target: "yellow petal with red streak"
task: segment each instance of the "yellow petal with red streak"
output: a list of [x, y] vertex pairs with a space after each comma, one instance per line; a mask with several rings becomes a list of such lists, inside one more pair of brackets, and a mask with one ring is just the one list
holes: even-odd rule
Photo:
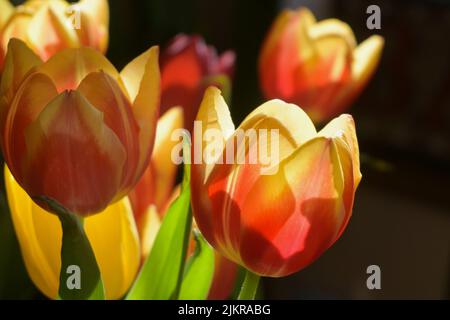
[[160, 98], [160, 85], [159, 54], [159, 48], [154, 46], [136, 58], [131, 62], [121, 71], [120, 76], [124, 86], [128, 92], [129, 97], [133, 104], [133, 113], [136, 121], [140, 129], [139, 135], [141, 159], [138, 164], [136, 174], [136, 181], [139, 179], [149, 162], [154, 143], [157, 119], [158, 118]]
[[355, 188], [357, 187], [360, 181], [362, 176], [360, 170], [360, 163], [359, 148], [356, 133], [355, 124], [353, 119], [351, 115], [345, 114], [334, 119], [327, 124], [317, 135], [341, 140], [347, 145], [352, 158], [353, 164], [354, 178], [355, 184]]

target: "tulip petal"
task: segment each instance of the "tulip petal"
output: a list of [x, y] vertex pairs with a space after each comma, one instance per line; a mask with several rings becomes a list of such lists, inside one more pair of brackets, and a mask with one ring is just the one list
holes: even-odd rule
[[[351, 213], [354, 190], [351, 158], [348, 149], [328, 138], [315, 138], [301, 146], [294, 154], [283, 163], [281, 169], [276, 175], [260, 176], [254, 184], [236, 191], [233, 199], [237, 212], [230, 212], [231, 216], [239, 214], [240, 220], [240, 247], [236, 248], [245, 266], [261, 275], [285, 276], [304, 267], [313, 261], [335, 241], [345, 226]], [[246, 173], [244, 168], [239, 180], [246, 181]]]
[[41, 64], [42, 62], [21, 40], [15, 39], [11, 39], [8, 46], [8, 53], [7, 53], [4, 67], [1, 79], [0, 90], [0, 130], [2, 130], [2, 134], [4, 134], [6, 118], [10, 108], [10, 105], [20, 85], [25, 79], [27, 74], [35, 67]]
[[141, 254], [140, 253], [139, 239], [130, 204], [127, 198], [115, 203], [99, 214], [89, 217], [85, 221], [85, 230], [92, 246], [101, 271], [103, 281], [105, 285], [105, 294], [108, 299], [120, 299], [129, 289], [135, 278], [139, 267]]
[[[194, 158], [194, 165], [192, 170], [200, 175], [202, 183], [206, 182], [217, 159], [205, 159], [205, 155], [200, 152], [213, 148], [216, 143], [218, 148], [224, 148], [227, 140], [231, 137], [235, 130], [233, 122], [231, 118], [228, 106], [223, 98], [219, 89], [213, 86], [211, 86], [206, 90], [196, 118], [196, 123], [194, 126], [194, 137], [193, 150], [192, 154]], [[205, 139], [204, 134], [207, 131], [211, 132], [215, 131], [219, 134], [221, 139]], [[217, 157], [222, 156], [218, 152]]]
[[[58, 295], [59, 281], [59, 276], [61, 265], [60, 255], [62, 239], [62, 229], [57, 216], [46, 211], [34, 203], [25, 191], [18, 184], [5, 165], [5, 180], [9, 204], [16, 233], [28, 273], [35, 284], [47, 297], [55, 299]], [[126, 198], [108, 207], [101, 214], [85, 219], [86, 232], [92, 246], [101, 271], [106, 291], [106, 299], [117, 299], [125, 294], [137, 272], [139, 263], [139, 245], [135, 226], [132, 218], [128, 200]]]
[[[215, 238], [211, 228], [215, 220], [208, 214], [212, 212], [212, 202], [208, 194], [207, 185], [211, 172], [214, 168], [217, 159], [210, 159], [202, 155], [204, 151], [210, 149], [218, 149], [217, 157], [222, 155], [220, 154], [225, 146], [227, 140], [231, 137], [234, 132], [234, 124], [230, 115], [229, 109], [218, 88], [211, 86], [206, 90], [194, 125], [192, 149], [191, 170], [191, 178], [192, 206], [193, 210], [199, 217], [198, 222], [202, 224], [200, 229], [209, 243], [214, 244]], [[216, 132], [216, 139], [204, 139], [204, 132]]]
[[[112, 129], [118, 137], [125, 148], [127, 156], [125, 164], [126, 170], [123, 172], [122, 185], [128, 187], [134, 183], [134, 176], [139, 156], [138, 133], [139, 129], [133, 115], [131, 104], [125, 96], [118, 84], [111, 76], [101, 71], [88, 74], [80, 84], [77, 90], [96, 108], [104, 114], [104, 121], [107, 126]], [[124, 194], [117, 196], [122, 199]], [[123, 190], [128, 194], [127, 188]]]
[[292, 97], [298, 89], [296, 82], [294, 71], [301, 67], [308, 70], [311, 69], [315, 59], [315, 51], [308, 33], [308, 28], [316, 21], [310, 11], [306, 9], [301, 9], [298, 11], [284, 11], [277, 20], [272, 28], [268, 38], [263, 47], [259, 64], [262, 86], [267, 98]]
[[81, 11], [85, 12], [91, 16], [93, 20], [94, 20], [103, 26], [103, 27], [107, 28], [109, 24], [109, 6], [107, 0], [82, 0], [78, 2], [78, 5], [81, 9]]
[[42, 64], [41, 59], [22, 41], [18, 39], [10, 39], [8, 46], [8, 51], [5, 59], [5, 63], [1, 79], [0, 92], [2, 103], [6, 102], [9, 103], [13, 97], [16, 91], [31, 69]]
[[59, 92], [66, 90], [75, 90], [81, 82], [89, 73], [94, 72], [102, 71], [108, 74], [114, 79], [119, 79], [119, 74], [113, 65], [99, 52], [91, 48], [84, 47], [82, 48], [75, 48], [62, 50], [54, 55], [45, 63], [38, 68], [38, 71], [47, 74], [54, 82], [57, 86]]
[[154, 202], [159, 211], [162, 210], [171, 194], [174, 186], [174, 181], [177, 169], [177, 167], [170, 157], [173, 149], [178, 142], [171, 139], [171, 136], [174, 131], [183, 127], [183, 109], [180, 107], [175, 107], [168, 110], [158, 121], [154, 148], [151, 161], [155, 172], [154, 178], [158, 187], [155, 191], [155, 198]]
[[[60, 258], [60, 253], [62, 238], [62, 234], [60, 224], [58, 218], [54, 215], [48, 213], [44, 210], [33, 203], [31, 199], [23, 189], [18, 184], [5, 165], [5, 181], [8, 198], [8, 201], [15, 230], [20, 246], [22, 254], [29, 276], [37, 287], [49, 298], [56, 298], [58, 294], [59, 282], [59, 272], [61, 264]], [[39, 233], [34, 225], [38, 225], [38, 229], [45, 232]]]
[[75, 29], [70, 23], [72, 22], [65, 15], [68, 4], [63, 1], [48, 1], [38, 9], [31, 19], [28, 29], [28, 38], [32, 46], [39, 56], [46, 60], [58, 51], [68, 47], [79, 47], [79, 41]]
[[21, 39], [26, 39], [27, 35], [28, 27], [31, 20], [31, 15], [27, 13], [22, 11], [16, 10], [10, 17], [1, 30], [0, 41], [0, 46], [2, 49], [2, 51], [6, 51], [9, 41], [14, 38]]
[[[280, 161], [291, 154], [296, 148], [316, 135], [316, 130], [314, 124], [305, 112], [296, 105], [287, 103], [281, 100], [275, 99], [264, 103], [249, 114], [237, 129], [247, 130], [252, 128], [257, 130], [262, 129], [278, 129], [281, 139], [279, 142], [280, 146], [279, 151], [280, 151], [279, 158]], [[265, 126], [260, 122], [266, 122]]]
[[366, 84], [370, 77], [374, 72], [378, 64], [384, 45], [384, 41], [383, 37], [377, 35], [373, 35], [358, 45], [353, 54], [352, 75], [353, 82], [354, 82], [356, 87], [354, 90], [358, 91], [360, 89]]
[[150, 205], [145, 212], [142, 217], [142, 222], [140, 231], [141, 235], [141, 255], [144, 260], [147, 257], [151, 250], [161, 225], [161, 220], [158, 212], [155, 206]]
[[2, 29], [5, 24], [8, 20], [11, 15], [12, 15], [14, 11], [14, 7], [12, 5], [9, 1], [10, 0], [0, 0], [0, 30]]
[[208, 296], [208, 300], [224, 300], [229, 299], [231, 295], [236, 284], [239, 268], [235, 263], [227, 259], [215, 251], [215, 257], [214, 274], [212, 283], [209, 292]]
[[337, 139], [341, 139], [348, 147], [352, 157], [354, 174], [355, 190], [358, 185], [360, 181], [362, 176], [360, 170], [359, 148], [356, 134], [355, 125], [354, 121], [351, 115], [345, 114], [334, 119], [327, 124], [317, 135]]
[[79, 30], [79, 34], [82, 33], [86, 34], [84, 26], [89, 28], [92, 36], [87, 39], [83, 39], [81, 36], [81, 41], [86, 45], [91, 44], [95, 44], [94, 47], [96, 47], [102, 52], [106, 52], [108, 44], [109, 14], [109, 6], [107, 0], [80, 0], [75, 6], [80, 9], [81, 15], [81, 26]]
[[39, 73], [35, 73], [28, 76], [17, 92], [15, 98], [10, 105], [4, 122], [2, 139], [3, 154], [6, 161], [10, 166], [11, 171], [18, 180], [22, 180], [22, 171], [20, 165], [26, 153], [25, 138], [23, 134], [24, 130], [32, 123], [51, 100], [57, 96], [57, 91], [52, 81], [46, 75]]
[[115, 133], [104, 123], [103, 114], [94, 107], [77, 91], [62, 93], [49, 103], [36, 120], [25, 130], [25, 139], [27, 147], [27, 156], [23, 159], [24, 163], [23, 186], [31, 196], [40, 196], [44, 195], [57, 201], [73, 212], [83, 215], [87, 215], [101, 211], [113, 200], [120, 186], [126, 154], [124, 147]]
[[[315, 41], [320, 40], [326, 38], [338, 38], [342, 39], [344, 45], [348, 47], [349, 51], [352, 51], [356, 46], [356, 40], [353, 32], [350, 26], [346, 23], [337, 19], [327, 19], [316, 23], [308, 29], [309, 36]], [[332, 46], [327, 48], [323, 48], [325, 53], [326, 49], [332, 49]]]
[[149, 162], [155, 138], [155, 129], [158, 116], [160, 96], [160, 77], [158, 56], [159, 54], [159, 48], [154, 46], [128, 64], [121, 72], [120, 76], [133, 104], [133, 113], [139, 127], [140, 154], [142, 155], [136, 170], [135, 183], [139, 179]]

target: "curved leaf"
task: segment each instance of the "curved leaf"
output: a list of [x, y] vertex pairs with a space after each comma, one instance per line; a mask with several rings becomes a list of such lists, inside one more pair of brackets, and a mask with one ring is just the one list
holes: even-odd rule
[[205, 300], [208, 296], [209, 290], [212, 283], [214, 272], [214, 261], [215, 257], [213, 248], [209, 245], [199, 231], [194, 230], [194, 238], [196, 242], [195, 250], [186, 267], [186, 270], [181, 287], [180, 293], [178, 298], [181, 300]]

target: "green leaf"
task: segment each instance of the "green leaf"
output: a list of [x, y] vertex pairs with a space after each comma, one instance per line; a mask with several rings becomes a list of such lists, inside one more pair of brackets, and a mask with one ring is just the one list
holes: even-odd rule
[[[66, 300], [105, 300], [104, 289], [99, 268], [96, 261], [94, 253], [84, 230], [81, 218], [70, 212], [54, 200], [44, 197], [39, 197], [39, 201], [45, 201], [52, 211], [56, 213], [60, 220], [63, 232], [61, 254], [61, 266], [60, 277], [59, 298]], [[79, 276], [81, 287], [79, 288], [73, 287], [75, 280]]]
[[181, 287], [180, 293], [178, 298], [181, 300], [203, 300], [207, 298], [214, 274], [214, 261], [215, 257], [213, 248], [208, 244], [199, 231], [195, 230], [193, 231], [196, 244], [194, 253], [189, 260], [186, 266], [186, 270]]
[[185, 159], [184, 174], [180, 195], [172, 204], [168, 210], [165, 216], [150, 253], [146, 260], [136, 281], [128, 294], [127, 299], [132, 300], [157, 300], [176, 299], [179, 294], [185, 263], [188, 244], [192, 221], [192, 214], [190, 210], [190, 167], [187, 161], [190, 152], [190, 143], [186, 143], [186, 138], [185, 136], [183, 147], [183, 154]]

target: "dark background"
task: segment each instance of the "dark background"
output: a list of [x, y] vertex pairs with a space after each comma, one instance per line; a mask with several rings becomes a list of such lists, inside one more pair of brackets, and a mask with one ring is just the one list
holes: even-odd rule
[[[381, 9], [381, 30], [375, 31], [385, 37], [386, 44], [379, 68], [373, 80], [349, 111], [355, 117], [362, 156], [363, 179], [357, 192], [353, 216], [347, 229], [339, 241], [317, 261], [303, 271], [284, 279], [263, 279], [263, 293], [266, 298], [281, 298], [432, 299], [450, 299], [450, 12], [450, 3], [446, 1], [410, 1], [388, 0], [378, 1], [324, 0], [306, 1], [220, 0], [174, 0], [128, 1], [110, 0], [111, 16], [109, 58], [120, 69], [133, 58], [154, 44], [164, 45], [179, 32], [200, 34], [220, 52], [229, 49], [235, 50], [237, 59], [233, 90], [231, 112], [235, 123], [239, 123], [246, 115], [263, 101], [258, 85], [257, 58], [264, 37], [277, 13], [282, 7], [304, 5], [310, 7], [318, 19], [334, 17], [350, 23], [359, 43], [375, 32], [366, 27], [366, 7], [376, 3]], [[381, 290], [368, 290], [366, 286], [366, 267], [373, 264], [381, 267]]]

